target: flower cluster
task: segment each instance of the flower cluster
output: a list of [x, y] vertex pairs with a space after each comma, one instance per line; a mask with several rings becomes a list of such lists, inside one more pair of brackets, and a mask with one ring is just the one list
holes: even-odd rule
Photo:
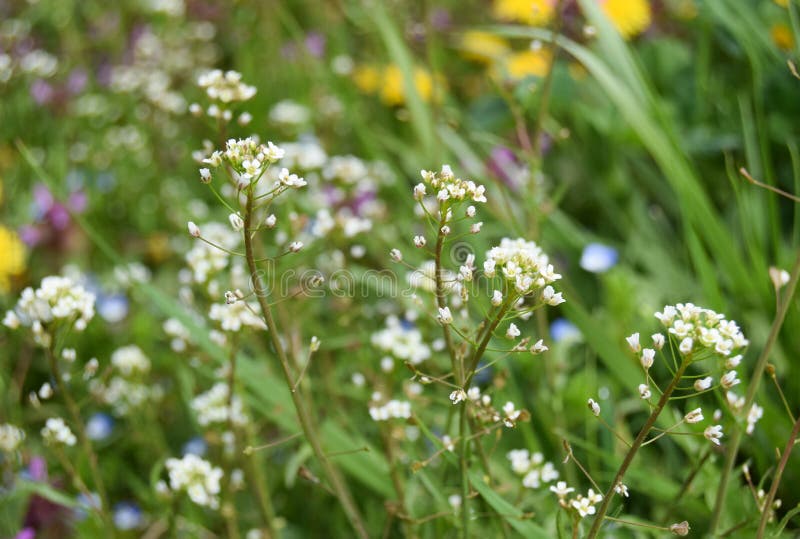
[[512, 471], [519, 476], [523, 476], [522, 483], [524, 487], [531, 489], [537, 489], [544, 483], [549, 483], [558, 479], [559, 473], [551, 462], [545, 462], [543, 454], [538, 452], [531, 454], [527, 449], [511, 450], [507, 455], [507, 457], [511, 464]]
[[99, 400], [111, 406], [115, 414], [122, 416], [126, 415], [139, 408], [146, 403], [159, 400], [163, 395], [163, 389], [157, 385], [150, 384], [146, 378], [151, 368], [151, 362], [143, 352], [135, 344], [117, 349], [113, 352], [111, 358], [111, 364], [114, 370], [107, 382], [102, 379], [92, 379], [89, 385], [90, 392]]
[[424, 170], [421, 171], [421, 176], [424, 182], [416, 186], [414, 190], [415, 198], [420, 199], [426, 194], [426, 189], [425, 184], [429, 185], [434, 189], [437, 200], [441, 203], [451, 200], [458, 201], [470, 200], [474, 202], [486, 202], [485, 191], [485, 187], [470, 180], [464, 180], [455, 176], [449, 165], [443, 165], [440, 173]]
[[17, 449], [25, 438], [25, 432], [21, 429], [12, 424], [0, 424], [0, 451], [11, 453]]
[[[228, 266], [230, 256], [225, 250], [230, 250], [236, 247], [241, 242], [241, 234], [237, 233], [227, 226], [217, 223], [208, 223], [197, 227], [197, 234], [202, 236], [207, 242], [196, 242], [184, 257], [192, 273], [192, 279], [195, 283], [202, 284], [207, 283], [211, 277]], [[215, 247], [220, 245], [223, 249]]]
[[139, 347], [135, 345], [128, 345], [120, 348], [114, 351], [111, 356], [111, 365], [120, 372], [123, 376], [128, 377], [147, 374], [151, 366], [150, 361]]
[[431, 356], [431, 348], [423, 342], [422, 332], [410, 322], [400, 319], [395, 316], [389, 316], [386, 321], [386, 328], [374, 333], [371, 338], [372, 344], [381, 350], [390, 353], [399, 359], [405, 360], [415, 365], [424, 361]]
[[549, 285], [562, 277], [554, 271], [553, 265], [549, 263], [549, 258], [535, 242], [525, 240], [521, 238], [514, 240], [507, 238], [503, 238], [499, 246], [493, 247], [487, 253], [484, 265], [484, 274], [491, 278], [498, 274], [507, 281], [521, 294], [528, 294], [541, 288], [544, 301], [550, 305], [558, 305], [564, 301], [561, 293], [556, 293]]
[[[202, 161], [214, 168], [220, 167], [223, 163], [227, 163], [237, 175], [240, 188], [258, 181], [270, 165], [278, 161], [284, 157], [284, 150], [270, 142], [265, 145], [259, 142], [253, 136], [243, 139], [228, 139], [224, 151], [215, 151], [207, 158]], [[305, 181], [293, 174], [289, 174], [288, 169], [281, 169], [278, 178], [278, 185], [298, 188], [306, 185]], [[210, 182], [210, 171], [206, 169], [200, 169], [201, 180], [205, 183]]]
[[244, 327], [248, 327], [256, 329], [265, 329], [266, 325], [260, 315], [258, 315], [259, 307], [255, 304], [248, 303], [240, 298], [232, 303], [216, 303], [211, 306], [209, 313], [209, 318], [220, 323], [221, 328], [225, 331], [238, 332]]
[[218, 423], [226, 424], [229, 422], [238, 426], [246, 425], [248, 419], [244, 412], [242, 402], [238, 396], [234, 395], [229, 403], [229, 390], [228, 385], [222, 382], [217, 382], [210, 390], [195, 397], [191, 403], [191, 407], [197, 416], [198, 423], [202, 426], [206, 426]]
[[240, 102], [250, 100], [256, 93], [256, 87], [242, 83], [242, 74], [235, 71], [228, 71], [224, 72], [218, 69], [214, 69], [200, 75], [197, 81], [198, 86], [204, 89], [209, 98], [223, 103]]
[[[582, 518], [596, 513], [595, 505], [599, 503], [603, 500], [603, 496], [599, 493], [595, 493], [593, 489], [589, 489], [586, 496], [579, 494], [572, 498], [568, 498], [569, 493], [574, 492], [574, 488], [568, 487], [567, 483], [563, 481], [559, 481], [556, 485], [550, 487], [550, 491], [556, 494], [560, 505], [565, 508], [574, 510]], [[627, 492], [626, 487], [624, 492]]]
[[70, 429], [66, 424], [62, 418], [48, 418], [45, 425], [41, 432], [45, 444], [50, 445], [59, 445], [74, 446], [76, 443], [76, 438]]
[[61, 276], [48, 276], [43, 279], [39, 288], [35, 290], [29, 287], [24, 290], [14, 309], [6, 312], [3, 322], [7, 327], [14, 329], [20, 326], [30, 327], [33, 331], [36, 342], [43, 346], [49, 346], [53, 336], [49, 333], [49, 324], [56, 322], [68, 322], [78, 331], [83, 331], [94, 316], [95, 296], [70, 278]]
[[223, 472], [220, 468], [212, 466], [209, 462], [193, 454], [187, 454], [181, 459], [171, 458], [166, 460], [166, 467], [168, 471], [171, 490], [176, 491], [185, 490], [191, 500], [196, 504], [216, 509], [219, 505], [220, 481], [223, 476]]
[[407, 419], [411, 417], [411, 404], [407, 401], [401, 401], [392, 399], [382, 405], [374, 404], [369, 407], [369, 414], [374, 421], [386, 421], [394, 418], [403, 419]]
[[702, 308], [690, 303], [684, 304], [680, 303], [674, 306], [669, 305], [665, 306], [662, 312], [655, 313], [655, 317], [660, 320], [670, 335], [677, 339], [679, 343], [679, 350], [682, 355], [696, 354], [706, 350], [727, 359], [733, 357], [749, 344], [735, 321], [727, 321], [724, 315], [711, 310]]

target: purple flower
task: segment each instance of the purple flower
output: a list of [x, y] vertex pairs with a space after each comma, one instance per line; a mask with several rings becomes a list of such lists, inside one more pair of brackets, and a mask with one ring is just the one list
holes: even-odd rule
[[55, 89], [48, 83], [41, 79], [36, 79], [31, 85], [30, 90], [30, 94], [34, 101], [39, 105], [44, 105], [50, 103], [53, 99], [55, 95]]
[[486, 165], [490, 172], [506, 184], [513, 190], [518, 190], [527, 176], [527, 171], [517, 159], [515, 154], [510, 148], [503, 146], [496, 146], [492, 150]]
[[77, 68], [72, 71], [69, 76], [66, 85], [67, 92], [72, 95], [80, 94], [85, 89], [88, 82], [88, 73], [82, 68]]
[[305, 40], [305, 47], [310, 55], [316, 58], [320, 58], [324, 56], [325, 52], [326, 40], [325, 36], [318, 32], [312, 31], [307, 34]]

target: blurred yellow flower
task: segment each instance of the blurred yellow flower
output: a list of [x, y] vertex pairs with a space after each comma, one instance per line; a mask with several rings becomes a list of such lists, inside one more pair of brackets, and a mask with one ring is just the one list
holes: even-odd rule
[[496, 35], [486, 32], [473, 30], [465, 32], [461, 38], [460, 43], [461, 50], [464, 57], [470, 60], [488, 64], [506, 55], [510, 50], [510, 45], [506, 40]]
[[794, 45], [794, 39], [791, 30], [787, 25], [778, 23], [772, 26], [770, 30], [770, 34], [773, 41], [777, 47], [785, 51], [788, 51], [792, 49]]
[[9, 289], [10, 281], [10, 277], [21, 274], [25, 268], [25, 252], [23, 244], [15, 232], [5, 227], [0, 226], [0, 292], [6, 293]]
[[357, 88], [362, 92], [368, 94], [372, 94], [376, 93], [380, 85], [380, 77], [381, 77], [379, 69], [370, 65], [360, 65], [355, 68], [353, 74], [353, 80]]
[[530, 25], [546, 25], [551, 19], [554, 12], [555, 0], [495, 0], [493, 10], [495, 17], [504, 20], [529, 24]]
[[788, 0], [774, 0], [775, 4], [785, 8], [788, 7]]
[[652, 19], [651, 8], [648, 0], [601, 0], [601, 5], [605, 14], [620, 33], [625, 39], [629, 39], [641, 33], [650, 26]]
[[507, 56], [502, 64], [505, 76], [513, 80], [519, 80], [529, 76], [544, 77], [547, 73], [552, 59], [549, 51], [543, 49], [537, 50], [529, 50], [531, 49], [513, 53]]

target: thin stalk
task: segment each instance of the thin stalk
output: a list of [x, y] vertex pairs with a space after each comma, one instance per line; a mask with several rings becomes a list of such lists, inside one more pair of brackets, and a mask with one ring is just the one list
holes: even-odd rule
[[758, 530], [757, 539], [761, 539], [764, 535], [774, 499], [790, 454], [800, 431], [800, 418], [795, 423], [784, 449], [773, 479], [771, 487], [765, 499]]
[[469, 442], [468, 437], [467, 414], [468, 398], [462, 404], [459, 414], [459, 429], [460, 435], [459, 464], [461, 480], [461, 495], [462, 501], [460, 509], [462, 525], [462, 536], [466, 539], [470, 536], [468, 530], [469, 524], [469, 518], [468, 503], [470, 488], [468, 473], [469, 464], [468, 460]]
[[[743, 409], [748, 410], [752, 405], [762, 376], [773, 347], [776, 341], [795, 292], [800, 275], [800, 251], [798, 251], [789, 282], [786, 287], [786, 291], [783, 300], [778, 302], [778, 306], [767, 340], [757, 361], [747, 392]], [[726, 450], [725, 460], [717, 492], [716, 499], [709, 527], [709, 535], [713, 536], [716, 532], [727, 493], [728, 485], [742, 437], [742, 429], [736, 427]]]
[[101, 501], [100, 515], [112, 534], [115, 529], [108, 513], [109, 503], [101, 473], [99, 469], [97, 456], [92, 447], [91, 442], [86, 433], [78, 405], [64, 383], [56, 357], [52, 347], [46, 347], [47, 355], [56, 385], [66, 405], [76, 429], [81, 446], [88, 459], [93, 482]]
[[[444, 225], [444, 217], [447, 211], [446, 208], [440, 208], [441, 219], [437, 231], [437, 239], [434, 256], [435, 264], [435, 276], [436, 298], [438, 308], [442, 309], [446, 307], [444, 285], [442, 277], [443, 267], [442, 269], [441, 256], [445, 237], [440, 230]], [[450, 356], [451, 364], [454, 375], [457, 382], [463, 382], [462, 378], [463, 374], [459, 372], [458, 363], [455, 349], [453, 345], [449, 327], [448, 325], [443, 325], [443, 333], [447, 350]]]
[[[323, 447], [313, 418], [301, 394], [290, 391], [291, 396], [302, 430], [323, 470], [353, 529], [360, 538], [368, 539], [369, 535], [349, 490], [337, 469], [330, 461]], [[252, 234], [244, 233], [245, 255], [254, 291], [262, 311], [268, 330], [263, 336], [266, 341], [274, 347], [283, 372], [287, 387], [291, 389], [294, 383], [291, 365], [279, 336], [279, 332], [266, 296], [266, 291], [259, 276], [255, 260]], [[253, 191], [251, 186], [247, 193], [245, 216], [245, 230], [251, 229], [253, 214]]]
[[683, 374], [691, 362], [689, 357], [684, 357], [674, 377], [662, 394], [661, 397], [631, 446], [606, 493], [587, 537], [589, 539], [597, 537], [615, 492], [615, 488], [622, 480], [640, 447], [641, 447], [663, 409], [667, 403], [671, 394], [677, 386]]

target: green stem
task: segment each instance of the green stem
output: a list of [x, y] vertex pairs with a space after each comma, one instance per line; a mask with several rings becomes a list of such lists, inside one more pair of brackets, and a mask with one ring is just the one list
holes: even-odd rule
[[468, 473], [469, 464], [468, 460], [469, 442], [468, 437], [467, 414], [468, 399], [463, 402], [459, 412], [460, 424], [459, 430], [460, 434], [460, 441], [459, 458], [461, 481], [461, 496], [462, 500], [461, 507], [462, 535], [465, 539], [469, 537], [468, 527], [469, 523], [468, 503], [470, 488]]
[[93, 482], [101, 501], [101, 507], [99, 512], [110, 533], [115, 536], [113, 522], [108, 512], [110, 506], [100, 471], [96, 454], [91, 446], [91, 442], [86, 433], [78, 405], [64, 383], [53, 348], [46, 347], [47, 355], [57, 388], [63, 399], [72, 418], [82, 448], [88, 459]]
[[759, 539], [763, 538], [771, 511], [771, 507], [781, 480], [782, 474], [786, 466], [790, 454], [800, 431], [800, 418], [795, 423], [788, 440], [787, 441], [779, 463], [770, 489], [765, 499], [758, 530], [757, 537]]
[[[252, 237], [250, 233], [243, 234], [245, 246], [245, 254], [252, 285], [266, 323], [268, 331], [262, 334], [267, 342], [274, 347], [284, 375], [302, 430], [323, 470], [353, 529], [360, 538], [368, 539], [369, 535], [348, 488], [338, 471], [329, 459], [323, 447], [313, 418], [300, 392], [291, 392], [294, 382], [289, 360], [279, 336], [279, 332], [267, 299], [267, 292], [264, 288], [255, 261]], [[244, 230], [251, 230], [253, 214], [253, 192], [252, 187], [248, 190], [244, 222]]]
[[642, 445], [669, 399], [691, 361], [687, 355], [682, 361], [669, 386], [665, 389], [656, 405], [628, 451], [613, 480], [606, 492], [588, 535], [588, 539], [596, 538], [598, 534], [615, 492], [615, 488], [622, 480], [639, 449]]
[[[782, 326], [800, 277], [800, 252], [799, 250], [792, 270], [790, 280], [787, 285], [785, 294], [782, 300], [778, 302], [778, 306], [769, 335], [755, 366], [751, 380], [749, 384], [743, 409], [747, 411], [751, 407], [767, 362]], [[723, 507], [727, 493], [728, 485], [742, 437], [742, 429], [737, 427], [726, 449], [725, 460], [718, 488], [714, 507], [709, 527], [709, 536], [714, 536], [718, 527]]]

